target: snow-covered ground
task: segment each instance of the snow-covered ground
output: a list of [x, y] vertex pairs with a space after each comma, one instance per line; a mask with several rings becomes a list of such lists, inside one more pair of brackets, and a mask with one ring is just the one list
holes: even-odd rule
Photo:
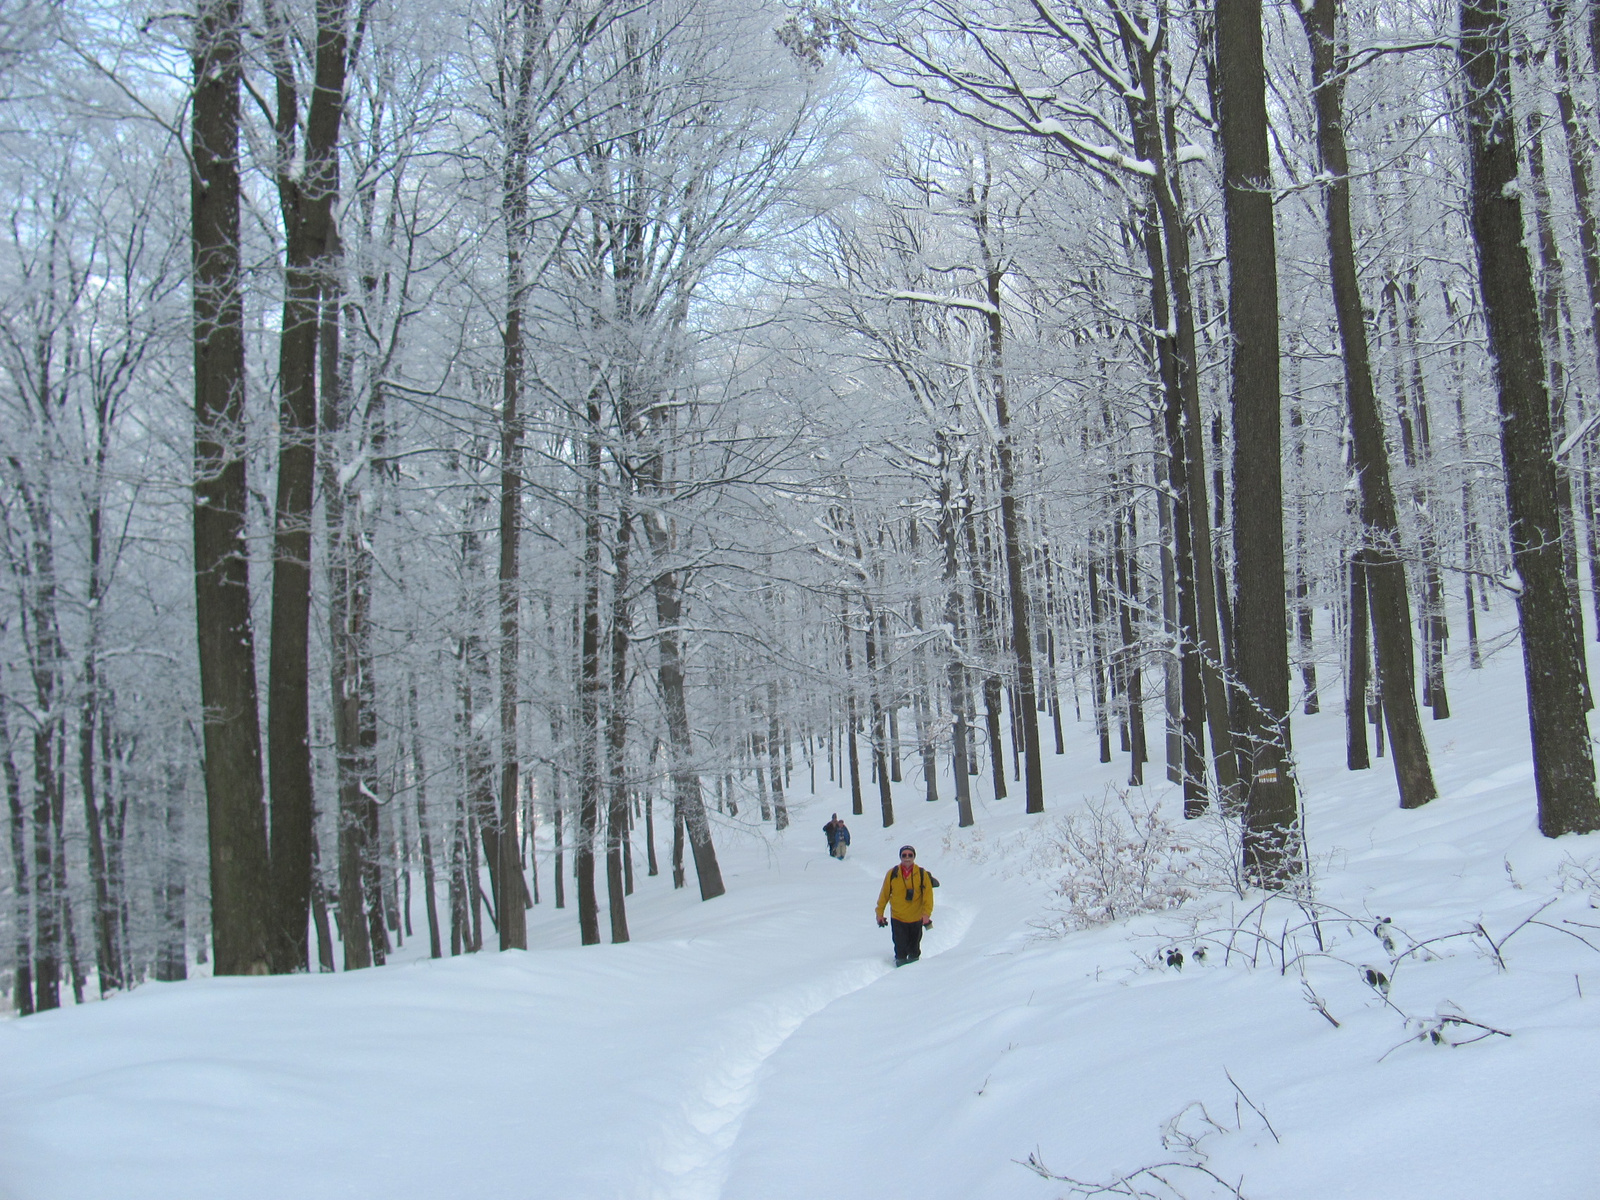
[[[955, 832], [953, 800], [923, 803], [910, 759], [893, 829], [877, 829], [872, 793], [845, 863], [826, 856], [820, 826], [849, 800], [797, 773], [790, 831], [719, 835], [729, 894], [708, 904], [640, 871], [628, 946], [578, 947], [575, 914], [542, 904], [530, 915], [531, 951], [426, 961], [420, 896], [413, 939], [391, 967], [347, 975], [151, 984], [109, 1002], [0, 1023], [0, 1197], [4, 1200], [270, 1200], [524, 1197], [554, 1200], [1025, 1200], [1070, 1194], [1020, 1164], [1032, 1154], [1058, 1174], [1102, 1182], [1162, 1162], [1172, 1193], [1141, 1175], [1150, 1195], [1229, 1196], [1198, 1164], [1252, 1200], [1562, 1200], [1600, 1195], [1600, 950], [1600, 919], [1567, 863], [1600, 861], [1600, 836], [1548, 841], [1537, 836], [1519, 653], [1513, 644], [1479, 672], [1452, 672], [1453, 719], [1427, 727], [1442, 797], [1419, 812], [1399, 812], [1387, 759], [1356, 775], [1343, 770], [1343, 705], [1295, 721], [1317, 904], [1300, 907], [1217, 890], [1179, 908], [1054, 937], [1043, 934], [1060, 905], [1039, 851], [1052, 824], [1121, 781], [1126, 761], [1100, 766], [1087, 725], [1071, 729], [1068, 754], [1049, 763], [1047, 814], [1025, 818], [1020, 797], [980, 804], [977, 831]], [[881, 875], [907, 840], [943, 882], [922, 962], [897, 972], [871, 912]], [[1150, 789], [1173, 817], [1171, 788]]]

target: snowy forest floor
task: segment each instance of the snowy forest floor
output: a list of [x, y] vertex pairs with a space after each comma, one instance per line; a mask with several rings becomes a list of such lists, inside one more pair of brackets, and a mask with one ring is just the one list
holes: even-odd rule
[[[709, 904], [640, 868], [629, 945], [579, 948], [575, 912], [541, 904], [530, 915], [530, 951], [428, 961], [421, 894], [414, 896], [414, 937], [388, 968], [348, 974], [150, 984], [111, 1001], [0, 1023], [0, 1199], [151, 1200], [522, 1197], [544, 1200], [1023, 1200], [1080, 1194], [1021, 1165], [1032, 1154], [1058, 1174], [1103, 1183], [1154, 1164], [1182, 1163], [1136, 1181], [1152, 1195], [1262, 1200], [1571, 1198], [1600, 1195], [1600, 950], [1600, 918], [1581, 867], [1600, 861], [1600, 835], [1552, 842], [1537, 835], [1519, 650], [1512, 642], [1478, 671], [1452, 671], [1453, 719], [1427, 726], [1442, 796], [1421, 811], [1398, 811], [1389, 761], [1345, 772], [1342, 703], [1293, 724], [1307, 806], [1315, 904], [1269, 904], [1219, 886], [1178, 907], [1061, 935], [1060, 865], [1048, 855], [1061, 818], [1102, 800], [1126, 776], [1126, 758], [1099, 765], [1090, 724], [1069, 726], [1068, 754], [1047, 760], [1047, 814], [1025, 818], [1020, 797], [980, 803], [976, 830], [956, 831], [948, 777], [939, 804], [922, 802], [914, 757], [896, 791], [897, 824], [879, 830], [873, 789], [863, 817], [848, 817], [849, 797], [796, 771], [787, 833], [719, 831], [728, 895]], [[922, 962], [897, 972], [871, 911], [882, 874], [907, 840], [943, 884]], [[1172, 788], [1147, 789], [1178, 834], [1151, 859], [1206, 870], [1205, 828], [1183, 827]], [[820, 828], [834, 810], [848, 818], [855, 841], [845, 863], [827, 857]]]

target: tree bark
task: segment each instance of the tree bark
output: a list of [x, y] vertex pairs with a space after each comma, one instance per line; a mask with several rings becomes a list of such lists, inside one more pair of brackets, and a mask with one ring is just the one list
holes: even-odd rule
[[431, 829], [427, 805], [427, 772], [419, 721], [416, 680], [414, 675], [408, 679], [407, 698], [407, 715], [416, 790], [417, 822], [423, 865], [424, 896], [429, 935], [430, 957], [436, 959], [442, 956], [440, 928], [436, 895], [436, 872]]
[[1508, 26], [1503, 0], [1462, 0], [1459, 54], [1467, 81], [1467, 131], [1471, 177], [1469, 208], [1501, 415], [1501, 438], [1513, 561], [1520, 585], [1517, 596], [1541, 832], [1550, 837], [1600, 828], [1600, 814], [1577, 649], [1563, 561], [1542, 346], [1519, 194], [1515, 188], [1519, 162], [1513, 118]]
[[[1039, 737], [1029, 595], [1025, 580], [1022, 520], [1018, 505], [1014, 447], [1007, 390], [1002, 313], [1002, 284], [1006, 269], [990, 243], [986, 177], [983, 200], [974, 212], [986, 289], [990, 398], [995, 410], [1001, 525], [1011, 622], [1011, 647], [1017, 670], [1017, 699], [1012, 716], [1023, 727], [1025, 812], [1036, 813], [1044, 811], [1041, 751]], [[994, 764], [997, 778], [1001, 770], [998, 761]]]
[[248, 496], [244, 444], [245, 369], [240, 248], [239, 106], [243, 17], [238, 0], [204, 0], [197, 13], [192, 54], [191, 185], [194, 372], [194, 566], [210, 858], [214, 969], [217, 974], [260, 974], [268, 970], [267, 917], [271, 901], [245, 525]]
[[[706, 811], [700, 773], [695, 769], [693, 740], [687, 707], [681, 641], [683, 610], [681, 572], [670, 569], [670, 555], [675, 549], [671, 530], [654, 513], [645, 515], [645, 530], [655, 559], [652, 586], [655, 599], [657, 624], [657, 680], [666, 713], [674, 795], [674, 837], [679, 840], [687, 834], [702, 901], [722, 896], [726, 891]], [[674, 855], [675, 886], [682, 886], [682, 844], [675, 840]], [[656, 463], [649, 473], [656, 495], [666, 487]]]
[[944, 620], [948, 642], [946, 665], [947, 682], [954, 721], [951, 761], [958, 812], [958, 826], [964, 828], [973, 824], [968, 765], [970, 720], [969, 691], [963, 657], [965, 648], [964, 605], [960, 574], [958, 525], [960, 514], [952, 494], [950, 451], [947, 435], [942, 431], [937, 435], [940, 460], [939, 489], [939, 534], [943, 555], [943, 581], [945, 589]]
[[853, 673], [852, 630], [849, 622], [846, 596], [841, 592], [840, 601], [840, 627], [843, 644], [844, 666], [846, 685], [846, 722], [845, 739], [847, 743], [852, 803], [852, 815], [862, 816], [864, 812], [857, 733], [859, 721], [856, 692]]
[[1311, 9], [1301, 13], [1311, 48], [1320, 158], [1329, 177], [1325, 193], [1330, 272], [1342, 348], [1352, 439], [1352, 463], [1358, 481], [1365, 553], [1360, 569], [1366, 575], [1372, 606], [1377, 682], [1384, 706], [1401, 808], [1419, 808], [1437, 795], [1417, 706], [1409, 603], [1382, 419], [1376, 402], [1355, 257], [1343, 115], [1343, 83], [1337, 28], [1337, 0], [1315, 0]]
[[316, 370], [320, 305], [337, 297], [333, 212], [338, 190], [338, 138], [343, 116], [347, 50], [344, 0], [318, 0], [313, 90], [306, 118], [303, 176], [293, 174], [299, 105], [287, 29], [276, 3], [267, 6], [269, 52], [277, 82], [275, 174], [285, 235], [285, 287], [279, 353], [279, 456], [274, 525], [268, 725], [272, 907], [269, 929], [269, 962], [276, 974], [305, 970], [308, 958], [308, 917], [311, 898], [314, 803], [309, 735], [309, 641], [313, 491], [316, 451]]
[[1163, 429], [1173, 513], [1173, 549], [1177, 599], [1184, 808], [1186, 818], [1198, 817], [1207, 809], [1204, 735], [1209, 726], [1218, 786], [1223, 797], [1230, 797], [1235, 779], [1227, 726], [1227, 701], [1220, 682], [1220, 644], [1218, 639], [1195, 365], [1194, 319], [1189, 278], [1188, 228], [1182, 217], [1180, 197], [1168, 172], [1167, 135], [1158, 104], [1157, 64], [1163, 46], [1149, 44], [1125, 17], [1118, 20], [1127, 61], [1139, 83], [1139, 93], [1124, 97], [1136, 151], [1155, 168], [1137, 218], [1150, 275], [1153, 340], [1163, 397]]
[[600, 943], [595, 876], [594, 851], [601, 813], [600, 765], [598, 760], [600, 672], [600, 495], [602, 460], [599, 399], [592, 392], [586, 405], [585, 470], [583, 509], [583, 568], [578, 690], [578, 747], [579, 826], [575, 854], [581, 942], [586, 946]]
[[498, 935], [500, 949], [526, 949], [526, 884], [523, 878], [516, 831], [519, 784], [517, 710], [520, 610], [519, 562], [521, 517], [524, 349], [522, 327], [527, 288], [523, 255], [527, 240], [527, 187], [532, 117], [532, 90], [540, 6], [533, 0], [523, 0], [516, 7], [519, 28], [509, 40], [521, 50], [515, 64], [502, 64], [514, 74], [501, 176], [501, 204], [506, 246], [506, 316], [503, 331], [499, 538], [500, 682], [500, 788], [496, 826]]
[[30, 905], [30, 890], [26, 838], [26, 814], [23, 803], [20, 774], [13, 755], [8, 711], [9, 702], [0, 688], [0, 746], [4, 747], [0, 760], [3, 770], [9, 822], [9, 832], [13, 885], [12, 901], [14, 970], [12, 996], [18, 1015], [31, 1015], [35, 1010], [33, 978], [33, 952], [29, 935]]
[[1369, 651], [1368, 579], [1365, 563], [1365, 550], [1358, 549], [1349, 562], [1348, 654], [1346, 676], [1346, 712], [1347, 770], [1369, 770], [1370, 761], [1366, 727]]
[[613, 548], [612, 599], [610, 614], [609, 708], [606, 735], [608, 789], [606, 859], [611, 942], [620, 943], [629, 941], [625, 899], [624, 848], [628, 831], [626, 752], [629, 717], [628, 674], [628, 654], [631, 640], [630, 579], [632, 530], [634, 518], [626, 497], [627, 481], [618, 480], [622, 493], [618, 508], [616, 541]]
[[1277, 263], [1272, 205], [1260, 0], [1215, 0], [1216, 82], [1223, 163], [1232, 355], [1231, 390], [1235, 480], [1250, 478], [1249, 494], [1235, 488], [1233, 512], [1236, 575], [1235, 646], [1243, 728], [1236, 731], [1234, 746], [1244, 793], [1244, 870], [1260, 884], [1275, 887], [1299, 872], [1299, 806], [1290, 758], [1288, 623], [1283, 528]]

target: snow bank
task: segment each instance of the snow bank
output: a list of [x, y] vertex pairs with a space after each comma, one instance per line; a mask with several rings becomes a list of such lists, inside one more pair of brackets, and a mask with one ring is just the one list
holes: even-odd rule
[[[1058, 869], [1039, 855], [1051, 822], [1119, 783], [1125, 764], [1098, 765], [1087, 729], [1051, 765], [1049, 813], [1028, 819], [1019, 799], [982, 803], [977, 831], [954, 831], [952, 801], [926, 805], [911, 781], [897, 789], [898, 825], [880, 831], [871, 813], [852, 819], [851, 858], [829, 859], [819, 826], [849, 802], [832, 789], [800, 800], [791, 831], [721, 836], [730, 893], [708, 905], [641, 871], [630, 946], [578, 948], [573, 912], [531, 912], [529, 952], [417, 961], [349, 975], [153, 984], [106, 1003], [0, 1023], [0, 1198], [30, 1200], [512, 1196], [696, 1200], [1023, 1200], [1071, 1194], [1020, 1164], [1031, 1156], [1055, 1174], [1104, 1182], [1158, 1162], [1204, 1164], [1227, 1188], [1197, 1171], [1168, 1167], [1169, 1195], [1442, 1200], [1595, 1196], [1600, 1091], [1600, 917], [1589, 901], [1600, 837], [1546, 841], [1537, 832], [1516, 648], [1452, 680], [1456, 717], [1428, 727], [1442, 797], [1421, 811], [1400, 812], [1386, 760], [1357, 775], [1344, 771], [1340, 711], [1294, 722], [1308, 809], [1314, 891], [1303, 905], [1214, 889], [1181, 906], [1059, 935]], [[909, 839], [943, 883], [923, 962], [897, 972], [870, 910], [894, 847]], [[1182, 839], [1190, 836], [1165, 785], [1148, 791]]]

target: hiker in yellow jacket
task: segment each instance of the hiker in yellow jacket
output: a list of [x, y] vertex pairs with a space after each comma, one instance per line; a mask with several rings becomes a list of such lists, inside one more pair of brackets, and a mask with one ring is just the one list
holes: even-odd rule
[[[876, 910], [878, 926], [891, 926], [896, 967], [920, 959], [920, 946], [923, 930], [930, 925], [934, 902], [932, 876], [915, 862], [916, 852], [912, 846], [901, 846], [899, 865], [890, 869], [881, 888]], [[884, 914], [887, 905], [891, 917], [886, 921]]]

